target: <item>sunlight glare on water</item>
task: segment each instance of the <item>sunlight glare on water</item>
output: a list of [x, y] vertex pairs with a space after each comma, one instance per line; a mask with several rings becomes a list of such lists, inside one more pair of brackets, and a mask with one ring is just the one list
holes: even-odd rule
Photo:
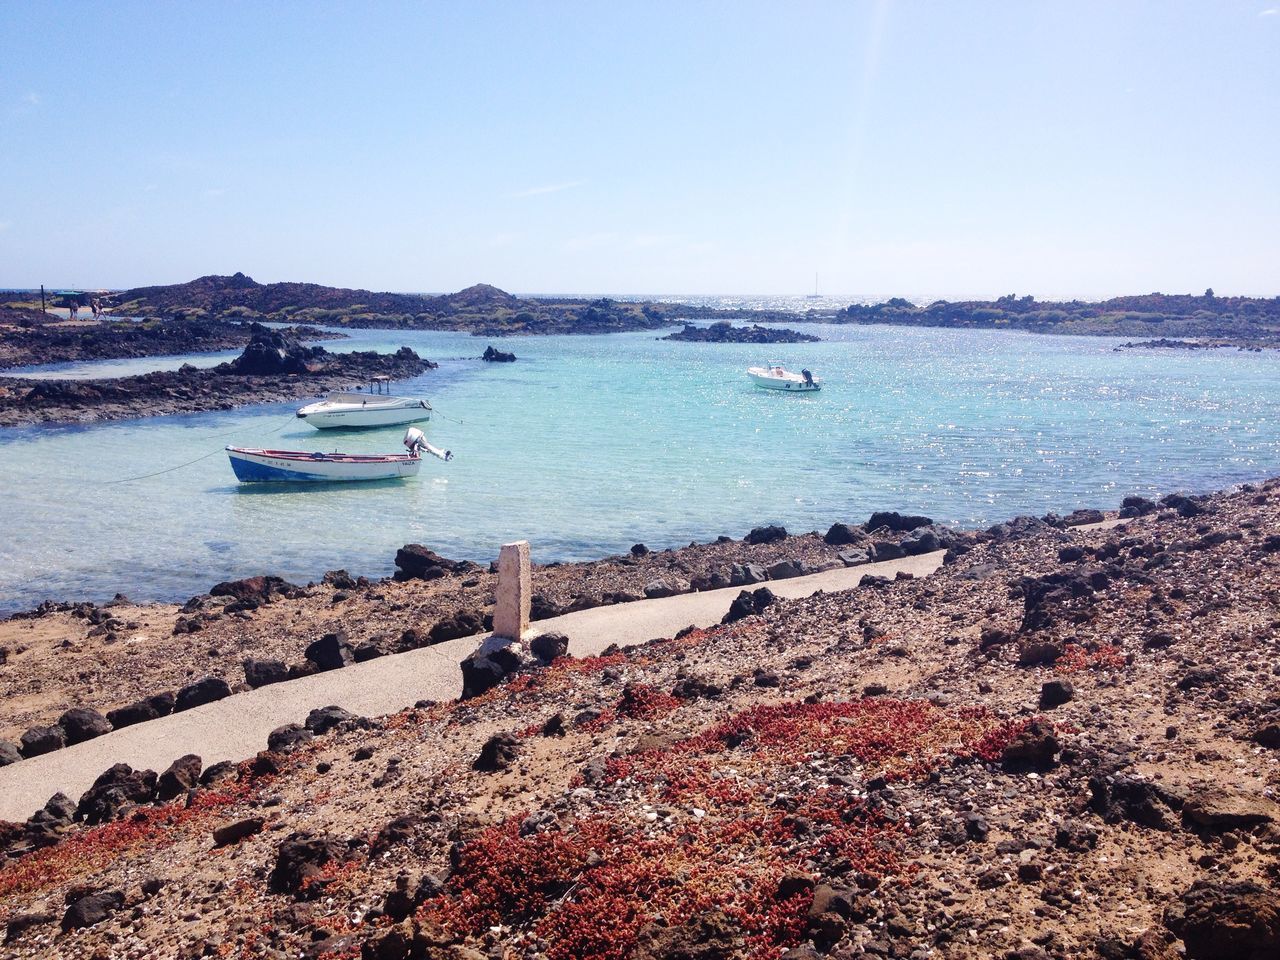
[[[1225, 351], [1115, 351], [1116, 340], [986, 332], [811, 325], [826, 342], [765, 347], [667, 342], [650, 333], [509, 339], [499, 344], [521, 358], [511, 365], [475, 361], [486, 341], [458, 334], [363, 331], [329, 349], [393, 349], [406, 343], [442, 366], [395, 391], [429, 397], [439, 414], [426, 429], [431, 442], [455, 452], [451, 463], [427, 459], [416, 481], [312, 487], [237, 484], [221, 448], [225, 443], [307, 450], [398, 452], [403, 429], [352, 432], [316, 431], [291, 417], [296, 403], [78, 427], [0, 430], [0, 480], [6, 492], [0, 542], [0, 612], [24, 608], [50, 598], [182, 599], [229, 578], [271, 572], [303, 583], [336, 566], [373, 577], [389, 574], [396, 547], [417, 540], [450, 557], [489, 561], [504, 541], [528, 538], [537, 560], [586, 559], [623, 551], [639, 540], [653, 547], [680, 545], [777, 521], [794, 531], [824, 529], [834, 521], [862, 522], [875, 509], [906, 510], [973, 527], [1024, 513], [1065, 512], [1079, 506], [1113, 507], [1128, 493], [1204, 490], [1275, 474], [1280, 463], [1280, 398], [1274, 388], [1276, 355]], [[818, 395], [788, 396], [752, 388], [744, 368], [769, 361], [812, 369], [825, 383]], [[163, 470], [209, 454], [192, 465], [130, 484], [108, 482]], [[112, 362], [112, 373], [155, 368], [155, 361]]]

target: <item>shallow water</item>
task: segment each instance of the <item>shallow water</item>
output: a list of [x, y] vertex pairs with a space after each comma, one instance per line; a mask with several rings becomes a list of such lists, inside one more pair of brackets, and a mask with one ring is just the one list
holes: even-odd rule
[[[26, 608], [48, 598], [107, 598], [119, 590], [136, 599], [181, 599], [226, 578], [270, 572], [304, 583], [339, 565], [356, 574], [386, 575], [398, 545], [419, 540], [447, 556], [488, 561], [506, 540], [529, 538], [537, 560], [596, 558], [642, 541], [653, 547], [679, 545], [778, 521], [793, 530], [823, 529], [835, 520], [862, 521], [875, 509], [902, 509], [965, 525], [987, 524], [1021, 513], [1116, 505], [1125, 494], [1215, 488], [1280, 472], [1280, 397], [1275, 389], [1276, 355], [1233, 352], [1114, 351], [1117, 341], [1004, 333], [813, 325], [826, 342], [765, 347], [664, 342], [651, 333], [496, 340], [521, 358], [511, 365], [474, 361], [487, 341], [455, 334], [360, 331], [340, 349], [393, 349], [406, 343], [443, 365], [396, 391], [427, 396], [438, 409], [427, 436], [456, 455], [450, 464], [428, 458], [417, 480], [362, 486], [309, 487], [237, 484], [221, 448], [225, 443], [361, 452], [398, 451], [402, 429], [321, 433], [292, 418], [297, 403], [88, 426], [0, 430], [0, 612]], [[788, 396], [752, 388], [744, 367], [770, 361], [814, 369], [826, 386], [818, 395]], [[166, 470], [157, 476], [123, 484], [112, 481]]]

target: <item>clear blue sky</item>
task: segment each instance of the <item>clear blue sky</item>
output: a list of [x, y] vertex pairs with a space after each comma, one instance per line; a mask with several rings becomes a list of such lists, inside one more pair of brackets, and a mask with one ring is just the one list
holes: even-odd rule
[[391, 290], [448, 291], [481, 281], [520, 292], [807, 293], [818, 271], [824, 293], [961, 297], [1011, 293], [1092, 298], [1156, 290], [1280, 295], [1280, 0], [747, 3], [592, 2], [375, 4], [6, 2], [0, 12], [0, 286], [126, 286], [243, 270], [261, 281], [299, 280]]

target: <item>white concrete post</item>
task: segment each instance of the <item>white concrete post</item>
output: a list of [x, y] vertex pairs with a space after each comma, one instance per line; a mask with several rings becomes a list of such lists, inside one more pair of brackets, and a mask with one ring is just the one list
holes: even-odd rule
[[493, 636], [520, 640], [529, 628], [531, 604], [531, 581], [530, 548], [527, 540], [502, 545], [498, 563], [498, 582], [493, 623]]

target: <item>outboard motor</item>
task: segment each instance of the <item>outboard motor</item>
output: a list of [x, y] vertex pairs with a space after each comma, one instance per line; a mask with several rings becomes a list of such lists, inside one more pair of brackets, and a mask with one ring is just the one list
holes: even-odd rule
[[802, 374], [807, 385], [812, 385], [814, 384], [812, 373], [807, 369], [802, 369]]
[[406, 432], [403, 443], [411, 455], [420, 456], [422, 451], [427, 447], [427, 443], [424, 433], [416, 427], [410, 426]]

